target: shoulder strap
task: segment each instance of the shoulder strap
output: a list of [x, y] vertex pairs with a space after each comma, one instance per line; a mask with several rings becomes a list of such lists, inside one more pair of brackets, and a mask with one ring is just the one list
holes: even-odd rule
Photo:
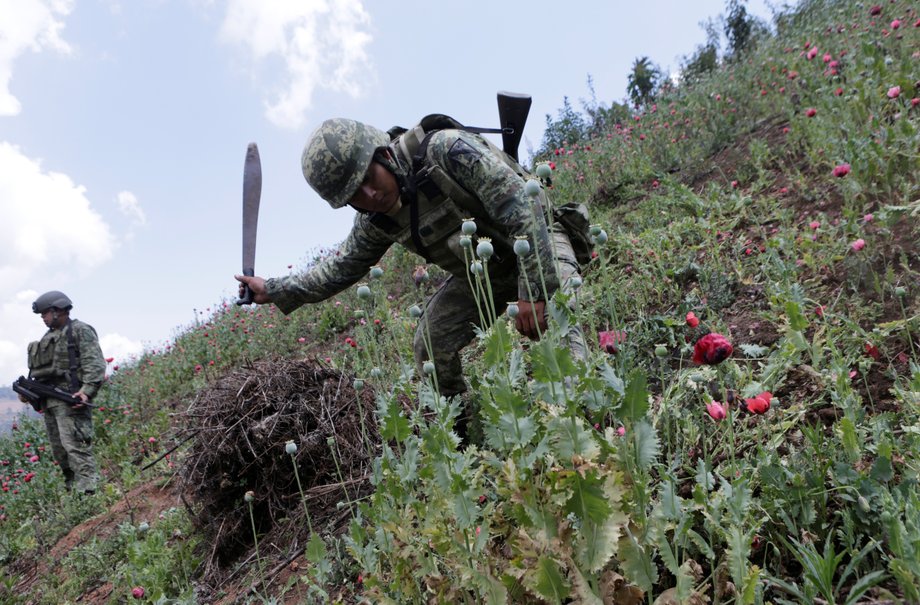
[[68, 319], [65, 329], [67, 336], [67, 345], [70, 374], [70, 384], [73, 393], [77, 392], [80, 386], [77, 375], [79, 364], [79, 352], [73, 330], [72, 320]]

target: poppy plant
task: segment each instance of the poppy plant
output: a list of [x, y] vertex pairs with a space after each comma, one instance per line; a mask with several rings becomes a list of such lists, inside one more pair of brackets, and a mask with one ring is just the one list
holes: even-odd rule
[[759, 415], [766, 413], [770, 408], [770, 403], [772, 399], [772, 394], [769, 392], [764, 392], [753, 398], [745, 399], [745, 405], [748, 412]]
[[716, 333], [708, 333], [697, 341], [694, 346], [694, 351], [692, 359], [696, 364], [716, 365], [731, 356], [733, 349], [732, 345], [723, 335]]
[[700, 323], [699, 319], [695, 316], [694, 312], [691, 311], [686, 314], [686, 322], [688, 326], [692, 328], [696, 328]]
[[714, 401], [706, 405], [706, 410], [709, 416], [715, 420], [720, 421], [726, 418], [727, 414], [726, 408], [721, 402]]
[[851, 169], [850, 165], [847, 163], [842, 163], [842, 164], [835, 166], [833, 170], [833, 176], [840, 178], [844, 177], [850, 173]]
[[626, 335], [625, 331], [613, 330], [609, 330], [598, 332], [599, 344], [608, 354], [615, 354], [618, 350], [618, 345], [626, 341]]

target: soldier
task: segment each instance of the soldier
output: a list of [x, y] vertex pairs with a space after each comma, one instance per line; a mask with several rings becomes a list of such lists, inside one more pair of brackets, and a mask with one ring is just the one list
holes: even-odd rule
[[32, 305], [33, 312], [40, 315], [48, 330], [40, 341], [30, 343], [28, 347], [29, 377], [65, 390], [84, 403], [72, 406], [65, 402], [52, 398], [45, 399], [42, 410], [53, 455], [64, 475], [67, 490], [75, 489], [78, 493], [91, 494], [95, 492], [98, 478], [96, 465], [92, 451], [93, 428], [89, 403], [104, 382], [106, 365], [94, 327], [70, 317], [72, 301], [60, 291], [49, 291], [38, 297]]
[[[523, 335], [536, 340], [546, 327], [544, 283], [550, 298], [558, 288], [568, 288], [580, 269], [568, 234], [556, 224], [547, 225], [540, 201], [545, 199], [541, 190], [536, 204], [525, 192], [526, 174], [512, 159], [481, 136], [462, 129], [458, 123], [446, 117], [455, 126], [425, 131], [420, 125], [394, 138], [374, 127], [348, 119], [327, 119], [309, 138], [302, 155], [302, 170], [309, 185], [335, 209], [349, 205], [357, 211], [353, 228], [337, 254], [304, 274], [267, 279], [237, 275], [236, 279], [251, 289], [255, 303], [274, 302], [285, 315], [303, 304], [322, 301], [360, 281], [393, 243], [399, 243], [452, 274], [426, 304], [427, 321], [421, 321], [414, 340], [414, 353], [419, 369], [430, 358], [423, 327], [429, 330], [439, 391], [447, 397], [466, 391], [459, 353], [473, 338], [480, 316], [468, 278], [469, 266], [460, 227], [466, 216], [475, 219], [478, 236], [490, 236], [496, 252], [487, 265], [497, 314], [503, 313], [507, 301], [517, 301], [516, 329]], [[517, 237], [528, 239], [534, 250], [518, 259], [512, 250]], [[569, 340], [576, 355], [584, 358], [584, 346], [577, 328]]]

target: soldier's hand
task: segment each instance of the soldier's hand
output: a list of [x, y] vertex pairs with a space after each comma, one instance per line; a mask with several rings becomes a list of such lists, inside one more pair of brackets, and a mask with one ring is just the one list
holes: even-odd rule
[[519, 313], [515, 320], [516, 329], [523, 335], [533, 340], [539, 340], [541, 332], [546, 330], [545, 305], [545, 301], [531, 301], [518, 300]]
[[245, 294], [245, 286], [248, 285], [253, 295], [253, 302], [260, 304], [267, 304], [271, 301], [266, 292], [265, 285], [265, 279], [257, 276], [251, 276], [235, 275], [235, 279], [241, 282], [239, 290], [239, 297], [242, 298]]
[[76, 409], [83, 407], [83, 404], [89, 403], [89, 397], [81, 390], [77, 391], [77, 392], [72, 394], [73, 397], [80, 400], [83, 403], [72, 406]]

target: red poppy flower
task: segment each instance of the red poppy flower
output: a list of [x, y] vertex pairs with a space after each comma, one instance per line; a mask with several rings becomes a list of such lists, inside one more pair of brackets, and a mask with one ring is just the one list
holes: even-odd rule
[[692, 311], [691, 311], [686, 314], [686, 322], [689, 327], [694, 328], [698, 326], [700, 322], [699, 320]]
[[598, 332], [599, 344], [608, 354], [615, 354], [618, 350], [618, 345], [626, 341], [626, 335], [625, 331], [614, 330]]
[[817, 110], [814, 108], [808, 108], [806, 111], [806, 116], [810, 118], [810, 117], [814, 117], [817, 113]]
[[867, 342], [864, 345], [864, 350], [866, 354], [876, 360], [880, 359], [880, 352], [877, 346], [871, 343]]
[[833, 170], [833, 176], [838, 177], [843, 177], [849, 174], [851, 170], [850, 164], [846, 163], [842, 163], [842, 164], [835, 166]]
[[731, 356], [733, 349], [732, 345], [723, 335], [716, 333], [709, 333], [698, 340], [695, 344], [692, 360], [698, 364], [716, 365]]
[[883, 8], [879, 5], [873, 5], [870, 9], [869, 13], [871, 16], [875, 16], [880, 14]]
[[745, 403], [747, 411], [753, 414], [763, 414], [770, 409], [770, 403], [772, 399], [772, 394], [769, 392], [764, 392], [751, 399], [745, 399]]

